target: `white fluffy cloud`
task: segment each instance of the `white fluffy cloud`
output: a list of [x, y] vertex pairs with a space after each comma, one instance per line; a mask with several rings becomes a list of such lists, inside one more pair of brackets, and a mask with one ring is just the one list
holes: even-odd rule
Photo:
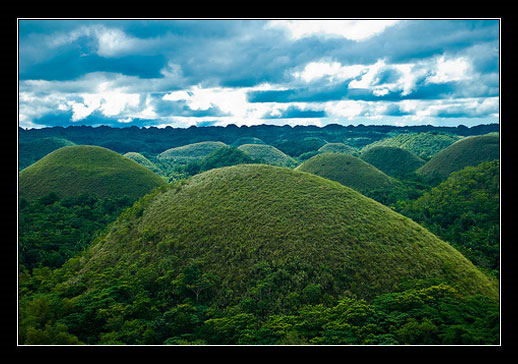
[[273, 20], [268, 23], [268, 27], [285, 29], [293, 39], [298, 39], [315, 35], [330, 37], [343, 37], [352, 40], [359, 41], [367, 39], [382, 32], [388, 27], [395, 25], [400, 20]]

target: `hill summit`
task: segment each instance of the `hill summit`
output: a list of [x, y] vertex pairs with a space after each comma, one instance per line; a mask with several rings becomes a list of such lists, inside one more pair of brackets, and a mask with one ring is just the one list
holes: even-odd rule
[[467, 137], [456, 142], [438, 153], [424, 165], [417, 170], [417, 173], [429, 178], [439, 177], [445, 180], [452, 172], [460, 170], [467, 166], [475, 166], [483, 162], [499, 159], [499, 136], [495, 135], [483, 135], [477, 136]]
[[136, 199], [149, 192], [156, 187], [166, 184], [165, 180], [139, 164], [113, 151], [102, 147], [82, 145], [78, 146], [67, 146], [54, 151], [30, 166], [19, 172], [19, 196], [29, 199], [37, 198], [53, 192], [62, 197], [77, 196], [84, 193], [95, 195], [100, 198], [109, 197], [119, 197], [126, 196]]
[[345, 186], [352, 188], [367, 196], [378, 200], [382, 195], [386, 195], [402, 187], [398, 181], [387, 175], [375, 167], [359, 158], [351, 155], [340, 153], [323, 153], [312, 157], [296, 168], [298, 170], [311, 173], [340, 183]]
[[[99, 288], [129, 274], [128, 269], [139, 272], [131, 280], [145, 280], [151, 294], [173, 294], [184, 281], [194, 301], [202, 300], [224, 307], [267, 295], [273, 313], [282, 310], [288, 296], [302, 293], [309, 286], [319, 286], [323, 293], [337, 297], [344, 295], [367, 299], [390, 291], [403, 280], [436, 277], [449, 282], [463, 292], [480, 293], [497, 296], [497, 288], [458, 251], [409, 219], [339, 183], [310, 174], [274, 166], [251, 164], [214, 169], [191, 177], [188, 181], [149, 194], [124, 213], [77, 263], [67, 285]], [[100, 274], [104, 275], [102, 281], [92, 278]]]

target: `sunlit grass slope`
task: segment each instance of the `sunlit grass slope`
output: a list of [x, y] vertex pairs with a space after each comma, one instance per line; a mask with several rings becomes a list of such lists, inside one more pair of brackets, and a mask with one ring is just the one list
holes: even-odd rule
[[320, 153], [343, 153], [347, 154], [356, 155], [358, 154], [358, 150], [355, 148], [350, 146], [343, 143], [326, 143], [326, 144], [319, 148], [318, 151]]
[[359, 158], [374, 166], [388, 175], [393, 176], [399, 176], [414, 172], [426, 162], [413, 153], [407, 150], [398, 147], [378, 146], [367, 149]]
[[260, 160], [267, 164], [278, 166], [291, 167], [295, 167], [298, 163], [294, 159], [275, 147], [270, 145], [258, 144], [245, 144], [238, 147], [239, 150], [243, 151], [249, 155], [253, 158]]
[[77, 196], [84, 193], [94, 195], [100, 198], [127, 196], [133, 198], [138, 198], [147, 193], [156, 187], [166, 184], [165, 180], [137, 163], [113, 151], [102, 147], [81, 145], [63, 147], [49, 154], [37, 162], [20, 172], [19, 177], [19, 195], [30, 200], [54, 192], [62, 197]]
[[266, 144], [264, 141], [258, 138], [254, 137], [241, 137], [234, 141], [231, 145], [233, 147], [238, 147], [245, 144]]
[[161, 171], [156, 165], [143, 155], [139, 153], [135, 152], [129, 152], [124, 154], [124, 158], [125, 157], [134, 161], [147, 168], [153, 172], [161, 175]]
[[19, 170], [21, 170], [37, 161], [42, 158], [46, 155], [55, 150], [65, 146], [71, 146], [76, 144], [64, 138], [52, 137], [46, 137], [24, 142], [20, 142], [18, 148], [18, 152]]
[[417, 170], [417, 173], [429, 178], [438, 177], [445, 179], [453, 172], [460, 170], [467, 166], [475, 166], [485, 161], [491, 161], [499, 158], [499, 137], [495, 135], [483, 135], [477, 136], [467, 137], [451, 145], [436, 155], [425, 164]]
[[398, 147], [412, 152], [423, 159], [428, 159], [440, 151], [446, 148], [463, 137], [451, 134], [444, 134], [427, 132], [425, 133], [417, 133], [402, 134], [375, 142], [366, 146], [363, 150], [364, 151], [372, 147], [379, 146], [387, 146]]
[[208, 141], [204, 142], [201, 142], [190, 144], [183, 146], [169, 149], [159, 154], [157, 157], [160, 160], [168, 161], [180, 164], [186, 164], [193, 161], [199, 160], [220, 148], [226, 146], [226, 144], [222, 142], [216, 141]]
[[325, 293], [337, 297], [344, 295], [370, 299], [381, 293], [390, 292], [401, 280], [437, 278], [456, 286], [461, 292], [482, 293], [496, 297], [497, 290], [493, 283], [456, 250], [416, 223], [384, 206], [338, 183], [307, 173], [266, 165], [240, 165], [211, 170], [192, 177], [185, 183], [160, 189], [142, 199], [123, 214], [80, 260], [76, 260], [68, 285], [93, 289], [114, 283], [117, 278], [135, 272], [134, 280], [145, 280], [152, 287], [158, 284], [161, 292], [172, 291], [188, 268], [195, 266], [204, 279], [191, 288], [201, 289], [210, 282], [211, 301], [222, 306], [232, 305], [247, 299], [256, 300], [258, 295], [267, 294], [269, 299], [281, 308], [289, 295], [300, 294], [309, 285], [319, 285]]
[[368, 163], [358, 158], [351, 155], [334, 153], [325, 153], [314, 156], [296, 168], [298, 170], [307, 172], [335, 181], [352, 188], [364, 194], [369, 195], [373, 192], [386, 191], [401, 187], [399, 182]]

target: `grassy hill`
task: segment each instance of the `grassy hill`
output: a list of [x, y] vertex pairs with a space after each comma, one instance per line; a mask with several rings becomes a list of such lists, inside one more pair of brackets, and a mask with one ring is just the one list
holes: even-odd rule
[[461, 136], [450, 134], [442, 134], [435, 132], [426, 132], [424, 133], [415, 133], [401, 134], [372, 143], [363, 148], [362, 153], [368, 149], [377, 146], [385, 146], [398, 147], [409, 151], [426, 160], [430, 159], [435, 154], [462, 138]]
[[163, 179], [137, 163], [115, 152], [102, 147], [81, 145], [83, 146], [69, 146], [61, 148], [49, 154], [37, 162], [23, 170], [19, 174], [19, 195], [30, 200], [54, 192], [60, 197], [77, 196], [84, 193], [94, 195], [100, 198], [109, 197], [118, 197], [127, 196], [136, 199], [149, 192], [156, 187], [167, 184]]
[[160, 160], [172, 162], [178, 164], [186, 164], [193, 161], [199, 160], [220, 148], [226, 146], [226, 144], [222, 142], [207, 141], [203, 142], [194, 143], [175, 148], [171, 148], [159, 154], [157, 157]]
[[260, 160], [267, 164], [278, 166], [291, 167], [289, 168], [295, 167], [298, 163], [292, 158], [286, 154], [275, 147], [270, 145], [254, 144], [245, 144], [238, 147], [238, 149], [246, 153], [255, 159]]
[[264, 141], [258, 138], [254, 137], [243, 137], [239, 138], [231, 144], [229, 145], [236, 148], [238, 147], [245, 144], [266, 144]]
[[357, 149], [343, 143], [326, 143], [326, 144], [319, 148], [318, 151], [320, 153], [342, 153], [349, 154], [357, 156], [359, 154]]
[[64, 138], [54, 137], [46, 137], [28, 141], [20, 141], [18, 147], [18, 154], [19, 170], [23, 169], [39, 160], [51, 152], [62, 147], [75, 145], [76, 144]]
[[407, 150], [397, 147], [379, 146], [368, 149], [361, 154], [360, 158], [370, 164], [374, 166], [390, 176], [399, 176], [414, 172], [426, 162], [413, 153]]
[[103, 238], [99, 238], [85, 255], [68, 267], [73, 269], [65, 286], [87, 289], [101, 289], [131, 276], [130, 285], [149, 281], [148, 296], [174, 295], [180, 284], [188, 284], [187, 294], [194, 300], [223, 307], [248, 300], [267, 299], [270, 312], [281, 312], [293, 294], [303, 295], [304, 290], [316, 285], [326, 294], [336, 297], [345, 295], [369, 300], [381, 293], [389, 292], [403, 280], [414, 279], [439, 278], [456, 287], [460, 292], [481, 293], [494, 297], [498, 295], [495, 285], [455, 249], [409, 219], [339, 183], [307, 173], [265, 165], [242, 165], [215, 169], [192, 177], [185, 183], [163, 189], [147, 196], [120, 216]]
[[364, 161], [359, 158], [347, 154], [329, 153], [325, 153], [314, 156], [296, 168], [298, 170], [314, 174], [340, 183], [345, 186], [352, 188], [367, 196], [384, 203], [394, 202], [390, 195], [400, 192], [403, 187], [400, 182], [387, 175], [375, 167]]
[[425, 164], [417, 170], [417, 173], [428, 178], [438, 177], [444, 179], [448, 177], [452, 172], [460, 170], [467, 166], [476, 166], [482, 162], [494, 160], [499, 158], [499, 137], [494, 135], [477, 136], [467, 137], [451, 145], [437, 154]]
[[163, 172], [156, 165], [143, 155], [139, 153], [135, 152], [129, 152], [124, 154], [124, 158], [125, 157], [134, 161], [147, 168], [153, 172], [160, 175]]
[[398, 210], [407, 216], [418, 222], [443, 239], [449, 242], [478, 266], [498, 272], [500, 261], [499, 243], [500, 225], [500, 181], [499, 160], [485, 161], [474, 167], [468, 166], [459, 171], [452, 172], [447, 179], [416, 200], [404, 203]]

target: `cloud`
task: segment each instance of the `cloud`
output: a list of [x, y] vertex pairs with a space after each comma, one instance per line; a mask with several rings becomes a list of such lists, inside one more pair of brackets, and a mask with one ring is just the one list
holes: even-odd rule
[[491, 20], [407, 20], [393, 22], [350, 20], [265, 21], [259, 20], [107, 20], [47, 21], [21, 20], [19, 30], [19, 117], [21, 125], [32, 126], [37, 119], [41, 123], [47, 113], [67, 124], [105, 120], [113, 125], [135, 125], [141, 123], [190, 126], [199, 123], [254, 125], [265, 121], [279, 123], [354, 123], [358, 117], [378, 124], [380, 117], [395, 123], [398, 118], [406, 122], [412, 117], [422, 120], [433, 118], [444, 120], [487, 117], [498, 118], [493, 101], [499, 97], [499, 22]]
[[342, 37], [350, 40], [359, 41], [366, 39], [383, 32], [386, 28], [397, 24], [400, 20], [271, 20], [266, 27], [279, 28], [287, 31], [292, 39], [298, 40], [299, 39], [316, 35], [326, 37]]
[[263, 116], [263, 118], [268, 119], [282, 119], [305, 118], [323, 118], [327, 116], [325, 110], [314, 110], [301, 108], [301, 106], [291, 105], [283, 110], [277, 107], [275, 107], [270, 111]]

